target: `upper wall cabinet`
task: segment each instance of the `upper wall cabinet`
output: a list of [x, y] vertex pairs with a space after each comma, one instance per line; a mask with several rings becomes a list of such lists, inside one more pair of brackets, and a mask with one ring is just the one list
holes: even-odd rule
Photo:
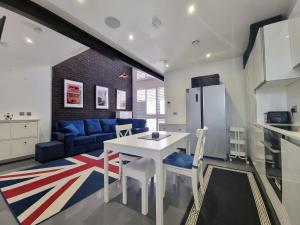
[[252, 61], [253, 81], [254, 88], [256, 88], [263, 84], [265, 80], [265, 74], [264, 59], [263, 40], [263, 33], [262, 29], [260, 29], [257, 35], [255, 42], [254, 47], [252, 51], [251, 57], [250, 57]]
[[266, 81], [274, 81], [286, 79], [299, 77], [299, 73], [293, 69], [291, 57], [291, 49], [289, 37], [288, 21], [287, 20], [269, 25], [263, 27], [264, 43], [265, 59], [265, 63]]
[[299, 65], [300, 63], [300, 1], [298, 1], [295, 6], [289, 18], [289, 36], [290, 38], [291, 50], [292, 66], [295, 67]]

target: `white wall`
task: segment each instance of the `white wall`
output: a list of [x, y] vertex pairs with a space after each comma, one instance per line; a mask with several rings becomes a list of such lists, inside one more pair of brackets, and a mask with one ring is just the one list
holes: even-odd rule
[[300, 124], [300, 80], [292, 84], [287, 87], [287, 104], [289, 111], [293, 106], [297, 106], [298, 108], [298, 113], [295, 113], [293, 118], [293, 122], [299, 124]]
[[[50, 66], [40, 65], [33, 65], [23, 61], [7, 60], [6, 62], [0, 61], [0, 119], [3, 119], [3, 115], [7, 113], [13, 113], [15, 118], [36, 118], [40, 119], [40, 141], [47, 141], [50, 139], [51, 131], [51, 88], [52, 72]], [[32, 112], [32, 117], [19, 117], [19, 112]]]
[[228, 95], [229, 100], [227, 104], [228, 108], [228, 116], [229, 126], [245, 126], [246, 122], [246, 107], [245, 100], [246, 102], [245, 91], [245, 72], [242, 66], [242, 58], [236, 58], [223, 61], [206, 64], [193, 64], [177, 70], [169, 72], [165, 74], [165, 86], [166, 102], [171, 102], [166, 106], [167, 116], [167, 123], [186, 123], [186, 99], [185, 90], [191, 87], [191, 78], [193, 77], [214, 74], [219, 73], [221, 81], [225, 85]]
[[273, 111], [285, 111], [289, 110], [287, 103], [287, 88], [285, 87], [265, 87], [263, 86], [256, 91], [257, 114], [257, 122], [261, 124], [262, 123], [264, 123], [264, 115], [266, 112]]

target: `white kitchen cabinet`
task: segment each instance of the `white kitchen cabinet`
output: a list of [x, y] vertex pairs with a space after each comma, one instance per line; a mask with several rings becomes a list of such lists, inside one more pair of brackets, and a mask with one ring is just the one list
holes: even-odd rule
[[163, 131], [176, 132], [186, 132], [186, 124], [170, 124], [163, 123], [159, 124], [159, 131]]
[[295, 67], [299, 65], [300, 63], [300, 18], [300, 1], [297, 1], [297, 2], [293, 10], [292, 11], [288, 20], [289, 24], [289, 36], [291, 48], [291, 56], [292, 66]]
[[300, 186], [300, 146], [283, 139], [281, 139], [282, 164], [282, 203], [287, 213], [288, 219], [291, 225], [298, 225], [300, 220], [299, 207], [300, 209], [300, 192], [299, 194]]
[[265, 159], [265, 149], [263, 144], [264, 138], [264, 132], [263, 128], [253, 125], [251, 127], [251, 155], [250, 153], [251, 159], [259, 175], [264, 175], [266, 174]]
[[34, 155], [35, 151], [35, 146], [38, 142], [39, 136], [38, 120], [14, 120], [10, 121], [0, 121], [0, 163], [3, 162], [11, 161], [18, 158], [23, 157], [28, 157]]
[[265, 75], [264, 58], [263, 39], [263, 31], [264, 30], [260, 29], [257, 35], [255, 42], [254, 47], [252, 51], [252, 58], [251, 58], [253, 62], [252, 61], [253, 71], [253, 84], [255, 88], [259, 87], [260, 85], [264, 83], [265, 79]]
[[289, 31], [288, 20], [283, 21], [264, 26], [263, 29], [264, 51], [265, 57], [265, 75], [266, 81], [275, 81], [288, 79], [293, 78], [297, 78], [300, 76], [299, 72], [293, 69], [291, 55], [291, 49], [289, 37]]

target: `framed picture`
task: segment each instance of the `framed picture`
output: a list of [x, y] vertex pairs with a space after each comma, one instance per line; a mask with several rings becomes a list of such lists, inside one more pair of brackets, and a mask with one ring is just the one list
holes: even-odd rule
[[67, 108], [83, 108], [83, 83], [69, 80], [64, 79], [64, 107]]
[[96, 109], [109, 109], [109, 101], [108, 92], [108, 88], [100, 86], [96, 86]]
[[125, 91], [117, 90], [117, 94], [116, 98], [117, 97], [116, 101], [117, 107], [116, 105], [117, 109], [118, 110], [126, 110], [126, 93]]

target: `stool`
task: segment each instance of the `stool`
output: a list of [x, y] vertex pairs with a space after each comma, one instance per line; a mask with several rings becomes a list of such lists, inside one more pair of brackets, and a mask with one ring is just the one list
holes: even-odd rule
[[125, 165], [123, 165], [122, 178], [123, 203], [123, 204], [127, 205], [127, 177], [129, 177], [133, 178], [137, 180], [141, 183], [142, 194], [141, 198], [142, 206], [142, 214], [147, 216], [148, 212], [148, 183], [151, 178], [154, 177], [155, 173], [155, 165], [154, 160], [150, 159], [142, 158], [133, 161]]
[[36, 144], [36, 147], [35, 160], [42, 163], [53, 160], [61, 158], [64, 158], [64, 146], [63, 142], [57, 141], [49, 141], [51, 142], [40, 143]]

